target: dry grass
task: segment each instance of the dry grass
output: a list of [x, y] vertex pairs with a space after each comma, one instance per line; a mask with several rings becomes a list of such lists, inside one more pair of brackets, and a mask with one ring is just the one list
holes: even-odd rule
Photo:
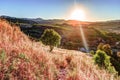
[[37, 43], [29, 40], [27, 36], [22, 33], [16, 26], [12, 26], [12, 28], [10, 24], [3, 20], [0, 20], [0, 79], [3, 80], [118, 80], [116, 79], [115, 79], [113, 74], [109, 74], [107, 71], [103, 70], [100, 70], [97, 66], [96, 67], [92, 61], [91, 57], [90, 57], [83, 53], [75, 51], [55, 48], [55, 50], [51, 53], [48, 52], [48, 48], [40, 43]]

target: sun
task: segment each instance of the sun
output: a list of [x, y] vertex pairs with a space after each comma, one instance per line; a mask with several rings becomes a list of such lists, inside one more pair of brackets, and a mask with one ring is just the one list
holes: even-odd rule
[[85, 12], [81, 9], [74, 9], [71, 14], [70, 17], [71, 20], [77, 20], [82, 21], [86, 20]]

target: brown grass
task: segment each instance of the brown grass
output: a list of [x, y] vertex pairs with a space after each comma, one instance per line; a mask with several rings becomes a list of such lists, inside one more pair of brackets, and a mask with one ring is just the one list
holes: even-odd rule
[[109, 73], [108, 72], [104, 70], [100, 70], [97, 66], [95, 66], [91, 58], [92, 57], [90, 57], [83, 53], [75, 51], [55, 48], [55, 50], [51, 53], [48, 52], [48, 47], [45, 46], [40, 43], [34, 42], [30, 40], [27, 36], [23, 34], [17, 26], [12, 26], [7, 22], [3, 20], [0, 20], [0, 79], [3, 80], [117, 80], [117, 78], [114, 78], [114, 75]]

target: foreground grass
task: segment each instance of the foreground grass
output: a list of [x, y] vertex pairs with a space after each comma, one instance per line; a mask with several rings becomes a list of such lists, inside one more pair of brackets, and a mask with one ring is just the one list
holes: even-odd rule
[[3, 80], [119, 80], [118, 78], [114, 78], [114, 74], [111, 74], [104, 70], [100, 70], [97, 66], [95, 66], [91, 58], [85, 54], [80, 52], [67, 50], [63, 49], [57, 49], [57, 48], [51, 53], [48, 52], [48, 48], [40, 43], [34, 42], [28, 39], [28, 37], [21, 32], [16, 26], [12, 26], [4, 20], [0, 20], [0, 79]]

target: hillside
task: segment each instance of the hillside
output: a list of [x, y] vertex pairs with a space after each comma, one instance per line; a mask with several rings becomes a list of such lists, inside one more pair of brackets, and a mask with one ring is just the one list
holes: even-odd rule
[[120, 29], [120, 20], [112, 20], [112, 21], [98, 22], [93, 23], [88, 26], [94, 27], [98, 27], [97, 28], [111, 32], [118, 33], [120, 33], [119, 31]]
[[19, 26], [21, 30], [22, 31], [26, 34], [33, 40], [34, 40], [38, 41], [42, 34], [43, 34], [44, 30], [48, 28], [49, 29], [53, 29], [59, 33], [62, 37], [62, 41], [60, 46], [59, 47], [72, 50], [78, 50], [84, 46], [81, 37], [80, 29], [78, 23], [79, 23], [84, 27], [82, 27], [84, 31], [86, 39], [87, 39], [88, 47], [89, 45], [90, 50], [95, 50], [99, 43], [104, 42], [102, 43], [107, 43], [111, 45], [113, 49], [117, 49], [117, 51], [120, 51], [120, 47], [115, 44], [120, 41], [120, 32], [119, 34], [120, 26], [120, 21], [118, 20], [109, 21], [99, 22], [87, 22], [71, 20], [67, 20], [53, 19], [47, 20], [40, 18], [34, 18], [36, 19], [28, 18], [20, 18], [5, 16], [1, 16], [1, 18], [6, 19], [10, 24]]
[[48, 48], [39, 42], [35, 42], [30, 40], [26, 35], [21, 32], [19, 28], [13, 25], [12, 27], [8, 22], [7, 22], [3, 20], [0, 20], [0, 79], [3, 80], [45, 80], [118, 80], [120, 79], [115, 79], [113, 74], [111, 74], [104, 70], [101, 70], [95, 65], [94, 64], [91, 57], [86, 55], [85, 53], [80, 52], [72, 50], [61, 49], [57, 48], [51, 53], [48, 52]]

